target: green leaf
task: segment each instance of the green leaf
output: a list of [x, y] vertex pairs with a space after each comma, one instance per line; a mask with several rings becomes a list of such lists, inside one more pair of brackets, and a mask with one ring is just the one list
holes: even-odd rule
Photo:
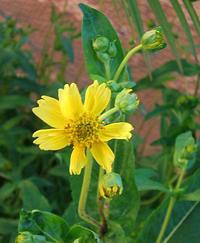
[[192, 53], [194, 56], [197, 62], [196, 50], [192, 35], [191, 30], [190, 32], [190, 27], [188, 23], [184, 13], [181, 7], [181, 6], [177, 0], [170, 0], [171, 3], [174, 9], [175, 10], [180, 22], [183, 29], [185, 33], [188, 40], [188, 42], [191, 48]]
[[164, 185], [157, 181], [151, 179], [151, 177], [155, 177], [156, 173], [152, 169], [148, 169], [142, 168], [140, 169], [136, 169], [135, 172], [135, 180], [137, 188], [139, 191], [156, 190], [166, 192], [170, 191]]
[[198, 230], [200, 227], [200, 222], [199, 218], [200, 212], [200, 205], [199, 203], [195, 203], [182, 220], [173, 231], [164, 241], [163, 243], [181, 243], [196, 242], [198, 243], [200, 238], [200, 231]]
[[39, 235], [34, 235], [29, 232], [21, 232], [17, 237], [15, 241], [15, 243], [55, 243], [52, 241], [48, 241], [47, 242], [46, 237]]
[[[82, 32], [82, 39], [84, 54], [85, 61], [87, 70], [91, 78], [95, 75], [104, 76], [105, 78], [105, 72], [104, 65], [97, 58], [95, 51], [93, 50], [92, 43], [98, 36], [103, 36], [107, 38], [115, 43], [117, 49], [117, 53], [115, 57], [111, 59], [110, 66], [111, 76], [111, 80], [114, 75], [117, 69], [124, 57], [123, 50], [119, 39], [116, 32], [112, 26], [110, 22], [104, 14], [84, 4], [80, 4], [80, 7], [84, 15], [83, 19]], [[124, 72], [120, 76], [119, 80], [123, 80]]]
[[14, 231], [16, 231], [17, 227], [17, 220], [15, 220], [7, 218], [0, 218], [0, 234], [7, 235], [5, 234], [10, 234]]
[[198, 16], [193, 6], [191, 1], [185, 0], [183, 0], [184, 6], [185, 4], [186, 9], [190, 15], [191, 18], [193, 22], [194, 26], [195, 27], [198, 34], [200, 37], [200, 21]]
[[144, 32], [143, 23], [141, 17], [140, 11], [139, 10], [138, 5], [136, 0], [128, 0], [129, 9], [130, 9], [131, 16], [135, 25], [137, 32], [138, 33], [140, 38], [141, 38]]
[[47, 210], [45, 211], [51, 210], [51, 208], [47, 200], [44, 195], [42, 195], [38, 188], [29, 180], [24, 180], [20, 182], [20, 186], [22, 194], [23, 207], [27, 210], [38, 209], [43, 210]]
[[11, 109], [15, 108], [19, 106], [28, 106], [26, 105], [30, 104], [30, 99], [29, 99], [26, 97], [24, 97], [20, 95], [9, 95], [5, 96], [0, 96], [0, 111], [3, 110], [7, 109]]
[[119, 242], [128, 243], [126, 242], [131, 242], [131, 240], [126, 234], [123, 229], [121, 225], [115, 222], [110, 220], [108, 223], [108, 232], [105, 237], [105, 242], [108, 243]]
[[[127, 1], [122, 1], [122, 2], [124, 5], [125, 11], [126, 9], [128, 19], [130, 18], [129, 15], [131, 16], [131, 19], [134, 24], [135, 27], [139, 37], [140, 40], [144, 33], [144, 29], [142, 20], [139, 8], [138, 9], [138, 4], [136, 0], [129, 0]], [[145, 63], [148, 68], [148, 70], [150, 78], [151, 78], [151, 61], [149, 53], [143, 52]], [[130, 11], [130, 15], [129, 13]]]
[[177, 136], [175, 144], [175, 148], [173, 161], [175, 166], [177, 166], [181, 165], [181, 159], [183, 155], [184, 151], [185, 150], [187, 146], [192, 145], [196, 144], [195, 143], [195, 141], [192, 135], [191, 131], [189, 131], [184, 133], [183, 133], [178, 136]]
[[148, 0], [148, 2], [155, 15], [159, 22], [159, 23], [163, 29], [164, 32], [167, 40], [168, 40], [169, 46], [171, 47], [172, 53], [173, 53], [175, 57], [179, 68], [182, 74], [183, 71], [183, 68], [181, 64], [180, 56], [177, 49], [176, 44], [176, 42], [171, 30], [170, 25], [164, 12], [161, 5], [160, 1], [156, 0]]
[[[166, 198], [149, 216], [149, 217], [145, 219], [144, 224], [142, 228], [137, 237], [136, 243], [155, 243], [157, 237], [159, 233], [165, 214], [166, 214], [167, 206], [169, 202], [169, 198]], [[181, 200], [176, 202], [166, 231], [165, 233], [165, 237], [166, 237], [172, 233], [173, 231], [177, 226], [177, 225], [182, 224], [182, 221], [193, 208], [195, 204], [193, 203], [195, 202], [183, 201]], [[198, 169], [195, 173], [186, 180], [184, 181], [183, 186], [181, 187], [186, 189], [185, 193], [190, 193], [200, 188], [200, 169]], [[187, 235], [186, 231], [184, 234]], [[175, 242], [178, 243], [180, 242]]]
[[67, 235], [69, 230], [69, 226], [68, 225], [63, 218], [60, 217], [54, 214], [48, 212], [42, 211], [37, 210], [29, 211], [22, 210], [20, 214], [20, 219], [18, 227], [18, 231], [21, 232], [27, 231], [35, 235], [41, 235], [45, 236], [48, 240], [50, 240], [54, 242], [58, 242], [63, 243], [68, 242], [67, 239]]
[[193, 192], [186, 194], [185, 194], [180, 198], [181, 200], [190, 201], [200, 201], [200, 189], [198, 189]]
[[74, 60], [74, 53], [72, 43], [70, 39], [64, 36], [61, 36], [60, 39], [62, 46], [64, 50], [68, 56], [71, 63], [72, 62], [73, 64]]
[[134, 173], [135, 168], [134, 167], [135, 161], [133, 145], [133, 141], [132, 140], [128, 142], [126, 141], [115, 141], [114, 143], [116, 147], [116, 152], [114, 166], [114, 171], [120, 174], [122, 179], [123, 187], [123, 192], [119, 197], [115, 198], [111, 201], [110, 210], [110, 216], [111, 220], [116, 222], [120, 224], [128, 236], [131, 233], [136, 219], [139, 207], [139, 194], [137, 190], [135, 182]]
[[[152, 77], [153, 81], [152, 83], [148, 76], [145, 77], [138, 81], [136, 87], [133, 89], [137, 90], [141, 90], [149, 88], [162, 88], [163, 86], [166, 82], [171, 80], [172, 78], [170, 74], [171, 73], [175, 72], [180, 73], [180, 71], [177, 64], [175, 60], [171, 60], [162, 65], [159, 68], [155, 69], [152, 73]], [[183, 68], [183, 75], [186, 76], [191, 76], [200, 74], [200, 66], [197, 64], [188, 63], [187, 60], [183, 59], [181, 59], [181, 63]]]
[[1, 202], [10, 196], [17, 187], [17, 184], [9, 182], [5, 183], [0, 189], [0, 196], [1, 194], [0, 198], [0, 202]]
[[81, 243], [96, 243], [101, 241], [98, 238], [97, 234], [94, 233], [94, 232], [87, 228], [79, 225], [73, 225], [69, 230], [67, 237], [68, 242], [74, 242], [76, 240]]

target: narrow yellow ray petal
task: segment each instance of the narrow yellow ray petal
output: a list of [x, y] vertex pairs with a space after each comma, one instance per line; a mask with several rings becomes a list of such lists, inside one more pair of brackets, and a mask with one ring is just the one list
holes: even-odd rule
[[72, 85], [65, 84], [64, 89], [59, 89], [58, 93], [59, 99], [60, 108], [63, 115], [68, 119], [74, 119], [78, 117], [83, 111], [83, 106], [80, 94], [78, 89], [75, 83], [70, 84]]
[[78, 176], [81, 172], [82, 168], [84, 168], [87, 162], [87, 158], [85, 154], [85, 148], [84, 148], [81, 146], [74, 146], [74, 148], [71, 155], [70, 164], [70, 174], [78, 174]]
[[114, 154], [110, 148], [106, 143], [102, 142], [97, 142], [92, 145], [91, 152], [97, 163], [104, 169], [108, 172], [108, 173], [112, 171], [112, 164], [114, 160]]
[[99, 85], [97, 81], [94, 81], [94, 83], [88, 87], [86, 91], [84, 107], [85, 111], [92, 113], [95, 115], [99, 115], [107, 106], [110, 100], [111, 95], [111, 91], [110, 90], [106, 85], [105, 83]]
[[100, 140], [106, 142], [104, 141], [108, 141], [112, 139], [130, 139], [132, 135], [131, 132], [133, 130], [133, 126], [129, 123], [125, 122], [121, 122], [117, 123], [114, 123], [104, 126], [99, 135]]
[[39, 130], [34, 133], [33, 136], [34, 137], [39, 137], [32, 142], [36, 144], [37, 144], [41, 150], [58, 150], [70, 145], [70, 141], [68, 137], [67, 136], [65, 131], [61, 129], [42, 129], [44, 130]]
[[47, 124], [52, 127], [59, 128], [64, 128], [64, 127], [66, 123], [66, 118], [62, 115], [59, 104], [58, 100], [55, 99], [51, 97], [46, 96], [42, 96], [42, 99], [39, 100], [38, 103], [39, 106], [32, 109], [33, 113], [37, 116]]

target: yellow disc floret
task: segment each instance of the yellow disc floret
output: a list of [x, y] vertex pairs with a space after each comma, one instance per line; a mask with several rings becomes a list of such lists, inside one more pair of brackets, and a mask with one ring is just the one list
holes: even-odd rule
[[99, 134], [102, 129], [103, 129], [103, 125], [96, 116], [92, 116], [91, 114], [83, 113], [82, 115], [75, 120], [73, 120], [66, 125], [65, 130], [70, 138], [71, 143], [74, 145], [82, 145], [90, 148], [94, 142], [99, 142]]

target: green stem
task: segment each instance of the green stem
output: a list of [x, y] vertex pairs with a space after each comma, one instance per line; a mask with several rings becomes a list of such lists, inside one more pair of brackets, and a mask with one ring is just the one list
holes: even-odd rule
[[85, 167], [84, 174], [84, 176], [81, 191], [79, 200], [78, 211], [79, 216], [85, 221], [99, 228], [100, 226], [100, 225], [96, 220], [86, 213], [86, 211], [85, 211], [88, 194], [91, 177], [92, 168], [92, 164], [93, 160], [91, 155], [89, 151], [87, 151], [87, 155], [88, 161]]
[[140, 43], [139, 45], [130, 50], [124, 58], [118, 68], [113, 79], [115, 81], [117, 81], [123, 69], [127, 63], [131, 56], [132, 56], [142, 49], [142, 45]]
[[[169, 202], [167, 210], [163, 223], [161, 227], [161, 229], [157, 238], [156, 243], [161, 243], [163, 237], [169, 222], [175, 202], [176, 202], [176, 195], [172, 195]], [[185, 174], [186, 164], [184, 168], [182, 168], [182, 169], [175, 187], [175, 193], [178, 192]]]
[[171, 216], [172, 211], [176, 200], [174, 197], [171, 197], [170, 200], [167, 210], [162, 226], [160, 232], [156, 241], [156, 243], [161, 243], [161, 241], [165, 232], [166, 229]]
[[104, 175], [104, 171], [102, 167], [99, 167], [99, 171], [98, 182], [97, 195], [97, 202], [99, 202], [99, 191], [100, 181], [103, 175]]
[[109, 80], [110, 80], [111, 76], [110, 69], [110, 60], [106, 62], [104, 62], [104, 64], [106, 79]]
[[200, 84], [200, 74], [199, 76], [198, 74], [197, 79], [194, 92], [194, 96], [198, 96], [198, 92]]
[[161, 196], [163, 193], [164, 192], [160, 192], [154, 196], [153, 197], [146, 200], [142, 202], [141, 203], [142, 206], [146, 206], [151, 204], [158, 200]]
[[99, 118], [100, 120], [101, 121], [105, 119], [111, 115], [119, 110], [117, 107], [115, 107], [111, 109], [102, 114]]

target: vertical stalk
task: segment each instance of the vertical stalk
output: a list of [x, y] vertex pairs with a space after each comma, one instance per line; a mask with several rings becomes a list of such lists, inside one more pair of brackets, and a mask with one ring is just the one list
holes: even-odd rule
[[79, 200], [78, 211], [79, 216], [85, 221], [99, 228], [100, 226], [100, 224], [93, 218], [88, 214], [87, 215], [86, 211], [85, 211], [88, 194], [91, 177], [92, 167], [93, 160], [91, 155], [89, 151], [87, 149], [87, 155], [88, 161], [86, 165], [84, 170], [84, 174], [82, 186]]
[[[161, 243], [165, 232], [169, 222], [175, 202], [176, 202], [176, 195], [172, 195], [169, 202], [167, 210], [163, 223], [161, 227], [161, 229], [157, 238], [156, 243]], [[185, 168], [186, 170], [187, 162], [186, 165], [182, 169], [175, 187], [175, 193], [178, 192], [180, 187], [185, 173]]]

